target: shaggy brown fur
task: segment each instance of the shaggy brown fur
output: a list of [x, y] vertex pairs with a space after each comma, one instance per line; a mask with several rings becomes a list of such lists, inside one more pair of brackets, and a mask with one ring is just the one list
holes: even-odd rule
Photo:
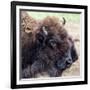
[[[61, 23], [58, 18], [54, 17], [49, 17], [49, 16], [40, 22], [36, 23], [35, 22], [35, 27], [37, 27], [38, 28], [34, 28], [34, 26], [32, 26], [33, 30], [32, 31], [34, 32], [30, 33], [31, 32], [27, 33], [25, 29], [28, 29], [26, 28], [22, 28], [25, 30], [21, 30], [21, 44], [22, 50], [21, 54], [22, 60], [22, 78], [26, 78], [35, 77], [37, 73], [47, 72], [49, 75], [55, 77], [61, 75], [61, 73], [66, 67], [67, 69], [67, 64], [69, 64], [71, 65], [73, 61], [71, 58], [71, 56], [76, 59], [77, 55], [73, 44], [73, 41], [71, 41], [67, 32], [64, 27], [64, 23]], [[27, 20], [29, 20], [28, 22], [31, 20], [29, 19]], [[73, 46], [73, 51], [72, 49]], [[74, 50], [74, 55], [73, 53]], [[30, 25], [32, 25], [31, 23]], [[23, 27], [22, 25], [21, 27]], [[27, 27], [26, 25], [25, 27]]]
[[53, 17], [48, 16], [43, 20], [42, 25], [41, 27], [45, 27], [48, 33], [48, 36], [51, 35], [54, 37], [56, 37], [64, 42], [62, 44], [58, 46], [59, 52], [60, 50], [60, 55], [64, 54], [67, 50], [69, 48], [68, 43], [68, 36], [69, 36], [65, 28], [64, 29], [63, 21], [61, 24], [61, 20], [60, 22], [59, 18], [53, 16]]
[[21, 11], [21, 30], [23, 30], [27, 33], [29, 33], [33, 31], [33, 29], [34, 31], [37, 25], [37, 21], [29, 15], [28, 14], [27, 12], [23, 11]]

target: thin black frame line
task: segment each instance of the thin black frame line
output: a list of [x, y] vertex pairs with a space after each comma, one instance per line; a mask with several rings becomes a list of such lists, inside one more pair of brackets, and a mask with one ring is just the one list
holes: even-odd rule
[[[14, 1], [14, 4], [12, 1], [11, 6], [11, 25], [12, 23], [11, 28], [11, 39], [12, 37], [11, 42], [12, 47], [11, 50], [12, 48], [11, 53], [11, 88], [26, 88], [37, 87], [41, 87], [56, 86], [61, 86], [70, 85], [74, 85], [87, 84], [87, 78], [88, 80], [87, 73], [87, 52], [88, 54], [87, 49], [88, 48], [87, 41], [87, 23], [88, 25], [87, 20], [88, 19], [87, 15], [88, 11], [87, 13], [87, 6], [84, 6], [83, 8], [85, 11], [85, 31], [84, 29], [85, 35], [84, 39], [85, 45], [85, 49], [86, 47], [85, 51], [85, 55], [84, 53], [85, 59], [85, 65], [84, 70], [85, 68], [85, 74], [84, 72], [85, 76], [85, 77], [84, 81], [78, 81], [74, 82], [76, 81], [72, 82], [63, 82], [59, 83], [61, 82], [57, 83], [52, 83], [38, 84], [31, 84], [17, 85], [16, 82], [16, 76], [15, 78], [16, 74], [16, 60], [15, 62], [16, 58], [16, 5], [17, 5]], [[12, 53], [13, 51], [13, 55]]]
[[17, 5], [28, 6], [34, 6], [47, 7], [59, 7], [66, 8], [70, 8], [83, 9], [88, 6], [85, 5], [81, 5], [67, 4], [62, 4], [54, 3], [50, 3], [36, 2], [26, 2], [22, 1], [24, 2], [18, 1], [11, 1]]
[[22, 11], [26, 11], [39, 12], [46, 12], [59, 13], [69, 13], [76, 14], [80, 14], [82, 12], [76, 12], [64, 11], [59, 11], [53, 10], [55, 11], [51, 10], [42, 10], [30, 9], [19, 9]]

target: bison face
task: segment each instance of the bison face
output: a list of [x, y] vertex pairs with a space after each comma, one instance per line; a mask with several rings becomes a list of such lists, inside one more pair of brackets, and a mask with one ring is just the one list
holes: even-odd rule
[[58, 69], [63, 70], [69, 67], [70, 67], [73, 62], [71, 54], [71, 50], [69, 49], [65, 54], [65, 55], [61, 57], [57, 60], [56, 59], [56, 63], [55, 64]]
[[[40, 32], [36, 34], [36, 38], [38, 43], [40, 46], [41, 47], [39, 51], [40, 51], [39, 55], [37, 56], [41, 56], [41, 53], [43, 53], [43, 56], [41, 57], [45, 57], [46, 55], [47, 59], [46, 61], [46, 59], [43, 61], [47, 62], [48, 59], [49, 63], [49, 64], [53, 62], [54, 62], [55, 67], [59, 70], [62, 70], [60, 71], [67, 69], [65, 68], [69, 68], [72, 64], [74, 62], [78, 59], [78, 56], [74, 45], [74, 41], [70, 38], [71, 39], [66, 38], [66, 40], [60, 38], [59, 34], [54, 32], [53, 34], [52, 30], [51, 32], [47, 26], [47, 28], [43, 26], [40, 31]], [[40, 60], [43, 58], [39, 57]]]
[[55, 64], [56, 66], [59, 70], [63, 70], [70, 67], [74, 61], [75, 62], [78, 58], [78, 55], [74, 45], [75, 44], [70, 41], [69, 44], [70, 47], [68, 49], [65, 53], [64, 56], [60, 57], [58, 60], [57, 59]]
[[41, 46], [46, 48], [47, 47], [52, 48], [53, 49], [58, 47], [56, 46], [60, 44], [64, 41], [60, 39], [60, 37], [53, 32], [54, 33], [50, 32], [50, 29], [48, 27], [44, 26], [42, 26], [40, 30], [36, 35], [36, 40], [37, 44], [39, 44]]

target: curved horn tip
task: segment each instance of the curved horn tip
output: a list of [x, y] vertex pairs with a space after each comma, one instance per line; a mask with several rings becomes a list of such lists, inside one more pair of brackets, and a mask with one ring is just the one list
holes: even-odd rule
[[66, 23], [66, 19], [63, 17], [62, 16], [63, 20], [63, 25], [67, 24]]

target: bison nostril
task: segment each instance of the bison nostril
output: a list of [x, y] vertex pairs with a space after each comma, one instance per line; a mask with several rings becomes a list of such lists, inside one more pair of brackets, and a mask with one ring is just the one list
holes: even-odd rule
[[66, 62], [68, 64], [72, 64], [72, 59], [67, 59]]

